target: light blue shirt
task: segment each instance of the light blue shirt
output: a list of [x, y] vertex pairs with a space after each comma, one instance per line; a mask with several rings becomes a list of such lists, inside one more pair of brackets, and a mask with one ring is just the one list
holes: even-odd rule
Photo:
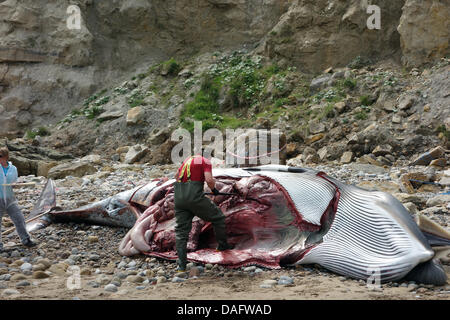
[[4, 174], [6, 177], [9, 167], [9, 163], [8, 166], [6, 168], [2, 166], [3, 172], [4, 170]]
[[[7, 199], [12, 199], [14, 198], [14, 194], [11, 186], [3, 186], [3, 184], [10, 184], [16, 182], [18, 178], [18, 174], [17, 169], [10, 161], [9, 164], [8, 168], [4, 168], [2, 165], [3, 170], [1, 171], [0, 172], [0, 198]], [[5, 173], [6, 170], [6, 175]]]

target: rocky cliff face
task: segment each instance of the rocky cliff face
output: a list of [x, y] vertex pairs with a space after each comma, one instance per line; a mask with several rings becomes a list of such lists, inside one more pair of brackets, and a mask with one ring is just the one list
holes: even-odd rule
[[[449, 2], [442, 0], [401, 0], [397, 1], [375, 0], [370, 3], [381, 8], [381, 29], [367, 29], [367, 19], [371, 16], [367, 12], [368, 0], [339, 1], [314, 0], [137, 0], [133, 1], [53, 0], [7, 0], [0, 3], [0, 135], [22, 134], [26, 129], [55, 122], [63, 118], [74, 106], [97, 90], [121, 83], [127, 78], [154, 63], [166, 60], [172, 56], [191, 57], [198, 53], [220, 51], [225, 49], [244, 48], [251, 49], [285, 65], [295, 65], [305, 72], [315, 73], [331, 66], [336, 67], [345, 66], [359, 56], [376, 60], [394, 56], [408, 66], [416, 66], [433, 61], [449, 53]], [[82, 19], [81, 29], [71, 30], [67, 28], [68, 7], [73, 4], [79, 6]]]
[[450, 1], [446, 0], [442, 1], [436, 0], [429, 1], [412, 0], [408, 0], [405, 4], [398, 28], [401, 38], [401, 46], [403, 54], [403, 61], [406, 65], [413, 66], [421, 65], [426, 62], [432, 62], [439, 58], [444, 56], [449, 53], [450, 23]]
[[298, 0], [293, 2], [290, 8], [281, 18], [279, 22], [268, 35], [262, 49], [269, 56], [286, 63], [293, 63], [303, 69], [312, 72], [319, 72], [330, 66], [345, 66], [358, 56], [380, 59], [400, 52], [400, 37], [397, 31], [398, 23], [402, 14], [402, 8], [404, 1], [394, 1], [380, 0], [371, 2], [380, 7], [381, 29], [368, 29], [367, 22], [372, 14], [367, 14], [368, 1], [360, 0], [345, 1], [307, 0]]
[[[89, 0], [67, 1], [5, 0], [0, 3], [0, 134], [53, 122], [63, 117], [77, 103], [97, 89], [118, 81], [140, 68], [148, 68], [149, 64], [169, 58], [173, 55], [188, 56], [204, 51], [211, 51], [250, 45], [258, 41], [277, 23], [280, 16], [288, 7], [288, 0], [251, 1], [237, 0], [203, 0], [197, 1], [179, 0], [93, 1]], [[82, 18], [81, 29], [70, 30], [67, 26], [67, 8], [72, 4], [79, 6]]]

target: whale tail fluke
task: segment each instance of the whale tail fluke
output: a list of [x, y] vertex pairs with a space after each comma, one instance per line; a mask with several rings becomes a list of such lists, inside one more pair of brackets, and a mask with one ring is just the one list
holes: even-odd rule
[[30, 213], [29, 217], [26, 222], [26, 227], [28, 232], [32, 232], [46, 227], [47, 225], [51, 223], [51, 217], [48, 213], [52, 210], [56, 208], [56, 187], [54, 181], [49, 178], [42, 191], [40, 196], [33, 209]]

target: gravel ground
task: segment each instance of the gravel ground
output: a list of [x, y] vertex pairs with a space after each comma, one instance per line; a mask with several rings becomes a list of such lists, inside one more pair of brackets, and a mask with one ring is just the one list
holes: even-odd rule
[[[378, 288], [371, 288], [366, 282], [346, 278], [328, 271], [317, 265], [300, 266], [278, 270], [270, 270], [254, 266], [235, 269], [228, 269], [215, 265], [189, 265], [189, 270], [184, 274], [176, 274], [174, 262], [142, 256], [127, 258], [118, 255], [118, 246], [128, 229], [68, 223], [52, 225], [33, 234], [38, 243], [37, 247], [30, 249], [22, 247], [16, 234], [4, 237], [5, 251], [0, 254], [0, 299], [150, 299], [154, 300], [181, 299], [227, 300], [242, 299], [256, 300], [289, 299], [386, 299], [390, 300], [403, 299], [439, 299], [448, 300], [450, 296], [450, 285], [438, 287], [416, 284], [412, 282], [387, 283]], [[58, 205], [67, 208], [75, 208], [104, 198], [146, 182], [152, 178], [172, 175], [176, 167], [169, 166], [125, 165], [114, 163], [104, 163], [98, 167], [99, 173], [81, 178], [69, 177], [56, 181]], [[348, 184], [362, 184], [367, 188], [390, 190], [401, 199], [401, 191], [395, 192], [399, 177], [405, 172], [424, 171], [424, 167], [393, 167], [386, 169], [379, 167], [362, 167], [354, 163], [342, 166], [323, 165], [315, 167]], [[413, 200], [404, 195], [403, 201], [413, 202], [417, 209], [447, 229], [450, 223], [448, 204], [444, 203], [430, 208], [426, 202], [440, 193], [448, 193], [448, 189], [433, 186], [414, 195]], [[37, 187], [32, 189], [26, 187], [15, 191], [25, 216], [29, 214], [45, 183], [45, 177], [20, 177], [23, 182], [37, 182]], [[9, 218], [3, 217], [3, 230], [11, 226]], [[444, 267], [450, 277], [450, 265], [447, 260]], [[443, 173], [437, 169], [438, 175]]]

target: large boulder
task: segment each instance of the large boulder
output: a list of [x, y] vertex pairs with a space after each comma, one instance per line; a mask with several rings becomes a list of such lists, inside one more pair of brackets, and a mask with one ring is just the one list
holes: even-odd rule
[[140, 160], [149, 152], [149, 148], [145, 146], [141, 145], [137, 145], [130, 147], [127, 153], [126, 153], [124, 162], [128, 164], [132, 164]]
[[91, 164], [86, 162], [77, 162], [73, 163], [64, 163], [50, 169], [48, 173], [48, 177], [52, 179], [62, 179], [68, 176], [81, 177], [92, 174], [96, 173], [97, 169]]

